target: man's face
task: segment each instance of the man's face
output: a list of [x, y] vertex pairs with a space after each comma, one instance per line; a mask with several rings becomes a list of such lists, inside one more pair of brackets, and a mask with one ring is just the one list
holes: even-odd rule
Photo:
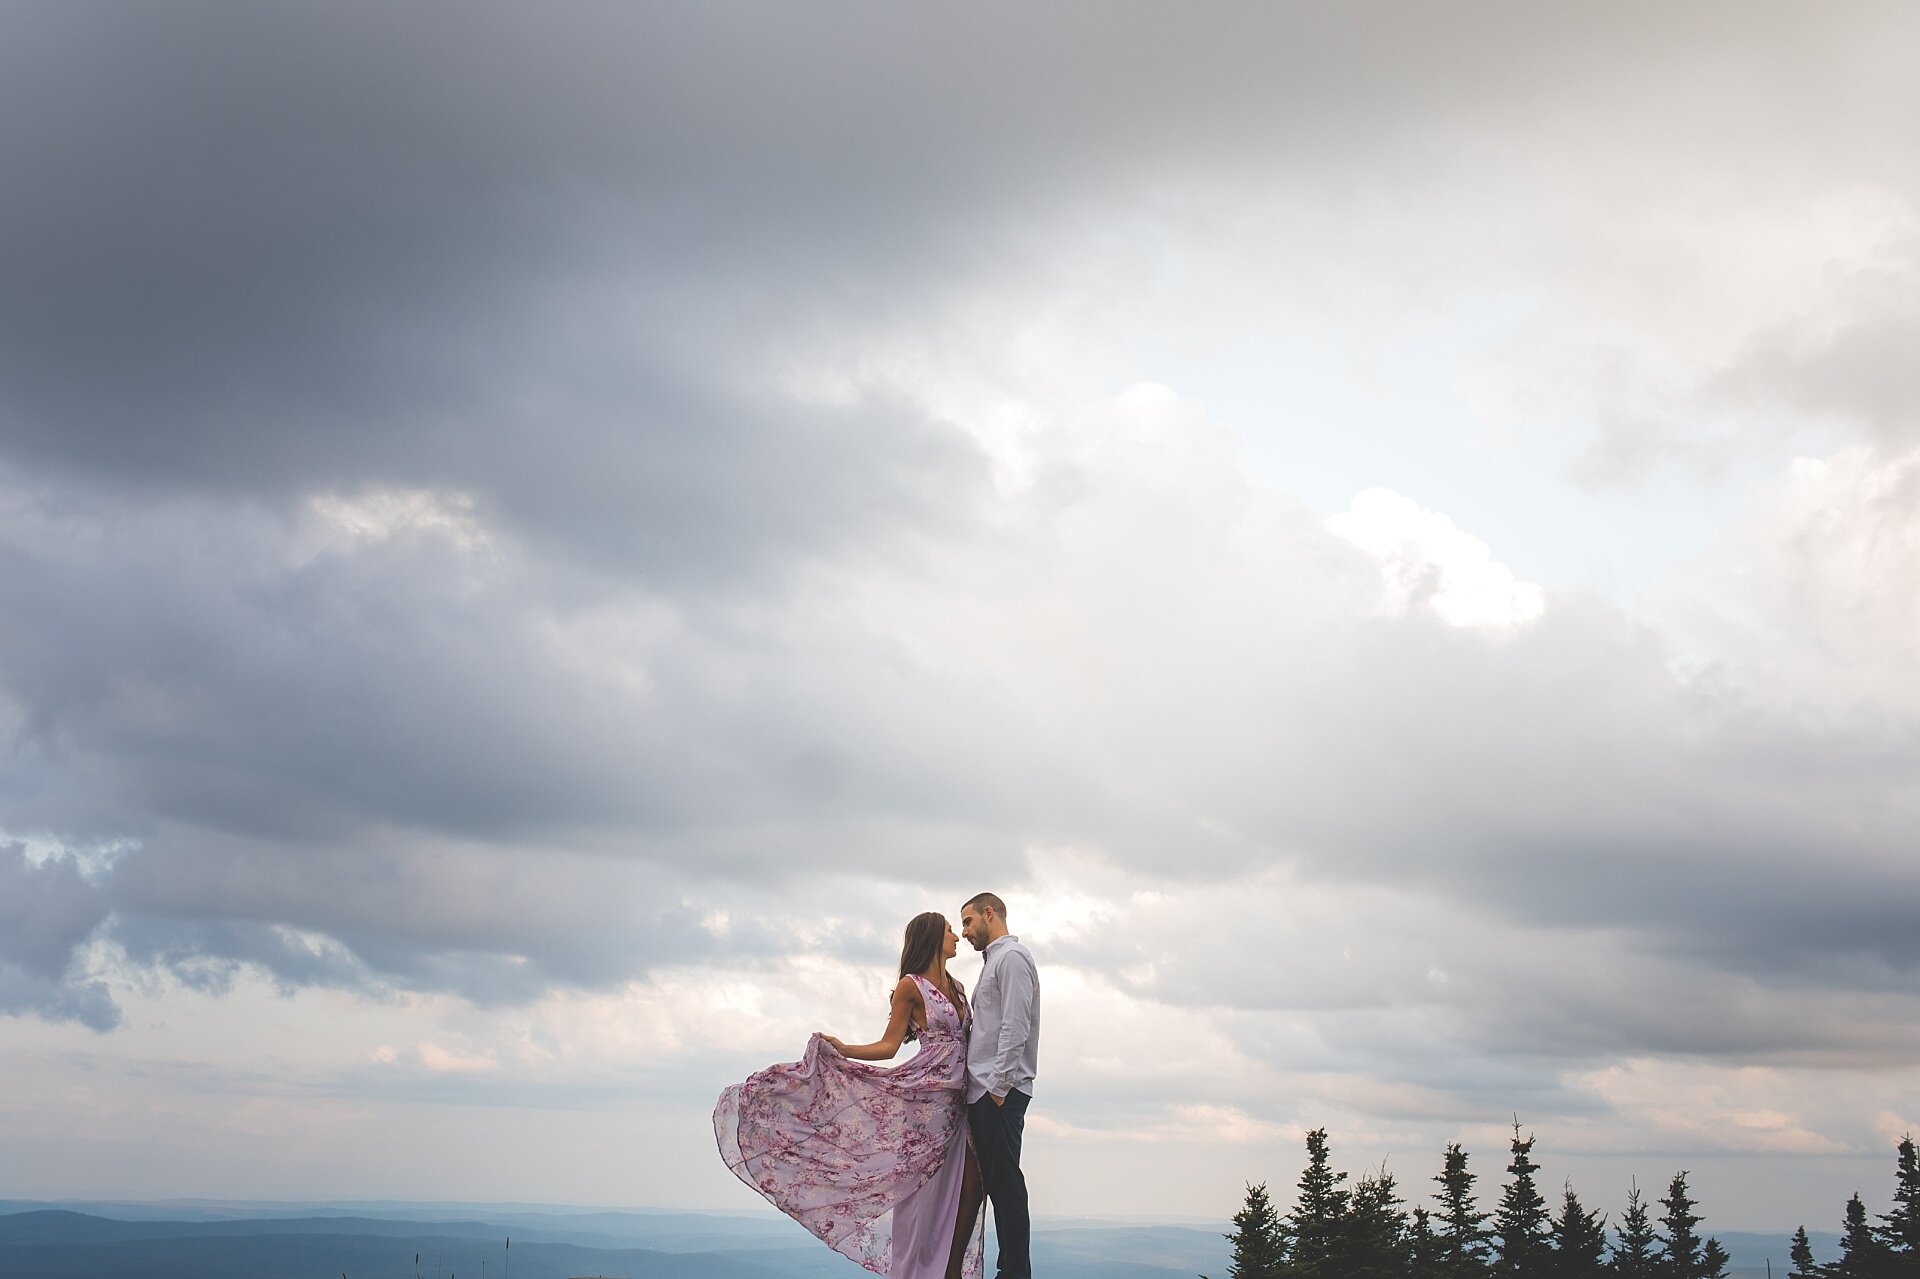
[[962, 930], [963, 934], [976, 951], [983, 951], [991, 940], [988, 934], [988, 921], [990, 913], [974, 906], [964, 908], [961, 916]]

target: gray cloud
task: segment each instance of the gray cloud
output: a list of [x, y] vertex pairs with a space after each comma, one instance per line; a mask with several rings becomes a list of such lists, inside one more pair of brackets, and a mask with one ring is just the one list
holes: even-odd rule
[[[382, 847], [310, 849], [203, 835], [191, 842], [159, 841], [129, 860], [111, 884], [117, 919], [112, 936], [136, 962], [164, 967], [196, 985], [224, 990], [242, 965], [257, 967], [288, 987], [323, 985], [386, 994], [399, 990], [452, 991], [482, 1004], [525, 1002], [553, 987], [613, 986], [663, 963], [697, 963], [716, 954], [716, 941], [685, 904], [683, 881], [644, 864], [591, 854], [396, 842]], [[752, 938], [730, 939], [729, 953], [752, 953]]]
[[[1877, 1144], [1868, 1127], [1910, 1118], [1920, 747], [1908, 334], [1916, 153], [1888, 124], [1920, 108], [1899, 51], [1920, 35], [1910, 6], [1560, 9], [1065, 4], [938, 13], [850, 6], [15, 6], [0, 55], [0, 647], [0, 1014], [24, 1018], [3, 1066], [63, 1168], [141, 1140], [183, 1166], [243, 1167], [221, 1118], [264, 1103], [359, 1173], [446, 1164], [430, 1106], [473, 1101], [487, 1132], [586, 1177], [588, 1144], [640, 1110], [668, 1142], [699, 1137], [701, 1103], [806, 1029], [879, 1016], [902, 915], [1002, 890], [1054, 976], [1049, 1114], [1077, 1131], [1054, 1149], [1118, 1187], [1137, 1159], [1188, 1197], [1321, 1122], [1398, 1160], [1519, 1112], [1556, 1146], [1818, 1151]], [[1546, 592], [1537, 622], [1450, 625], [1434, 613], [1447, 573], [1379, 561], [1328, 528], [1350, 475], [1443, 510]], [[1644, 562], [1704, 537], [1762, 471], [1780, 482], [1656, 600], [1584, 594], [1559, 511]], [[75, 1063], [94, 1066], [93, 1157], [57, 1088]], [[76, 1055], [74, 1025], [118, 1032]], [[510, 1112], [546, 1107], [532, 1142]]]
[[1730, 363], [1711, 380], [1711, 389], [1739, 403], [1767, 408], [1785, 407], [1791, 414], [1833, 418], [1862, 424], [1873, 443], [1893, 454], [1911, 446], [1920, 430], [1920, 382], [1907, 355], [1920, 339], [1920, 310], [1914, 306], [1915, 261], [1920, 259], [1920, 242], [1909, 235], [1881, 249], [1872, 265], [1852, 270], [1831, 281], [1805, 313], [1784, 319], [1756, 333]]
[[[645, 674], [644, 696], [609, 682], [599, 649], [584, 666], [548, 641], [602, 589], [506, 542], [478, 553], [432, 531], [314, 553], [311, 534], [275, 518], [180, 515], [170, 506], [82, 515], [17, 521], [9, 610], [53, 622], [0, 639], [40, 786], [15, 797], [8, 821], [89, 839], [142, 838], [110, 882], [127, 955], [217, 989], [242, 962], [289, 983], [454, 990], [483, 1002], [531, 998], [550, 984], [596, 986], [721, 951], [685, 904], [713, 883], [771, 877], [799, 886], [815, 874], [946, 862], [1004, 879], [1030, 841], [1092, 842], [1138, 873], [1201, 885], [1282, 860], [1315, 882], [1411, 884], [1493, 921], [1618, 930], [1694, 971], [1758, 974], [1779, 985], [1892, 991], [1913, 971], [1914, 881], [1898, 854], [1912, 818], [1897, 787], [1913, 743], [1766, 715], [1674, 680], [1660, 639], [1606, 608], [1566, 599], [1523, 634], [1491, 638], [1414, 616], [1389, 624], [1353, 612], [1370, 575], [1297, 512], [1282, 519], [1266, 568], [1279, 595], [1324, 611], [1284, 619], [1182, 566], [1209, 560], [1218, 528], [1156, 522], [1126, 504], [1104, 513], [1169, 553], [1110, 600], [1086, 590], [1091, 564], [1027, 553], [973, 642], [1018, 660], [966, 679], [865, 631], [885, 617], [799, 600], [748, 624], [736, 607], [662, 605], [659, 634], [620, 636], [612, 652]], [[1581, 1055], [1600, 1042], [1739, 1055], [1794, 1047], [1692, 1015], [1671, 1017], [1550, 983], [1540, 998], [1588, 1009], [1578, 1036], [1562, 1020], [1533, 1023], [1534, 1039], [1477, 1020], [1471, 1008], [1504, 984], [1463, 990], [1455, 1034]], [[1230, 978], [1243, 929], [1226, 929], [1220, 960], [1165, 959], [1164, 987], [1140, 992], [1188, 1004], [1210, 989], [1232, 1006], [1350, 1008], [1425, 1001], [1424, 964], [1472, 967], [1476, 946], [1456, 942], [1392, 970], [1249, 985]], [[1023, 653], [1031, 591], [1059, 591], [1088, 633]], [[967, 600], [953, 581], [908, 584], [910, 599]], [[1171, 684], [1187, 654], [1214, 646], [1210, 669]], [[1087, 783], [1094, 773], [1149, 782], [1138, 794]], [[1081, 957], [1092, 968], [1120, 960], [1103, 941]], [[1218, 636], [1244, 636], [1244, 653], [1217, 649]]]
[[35, 863], [22, 842], [0, 843], [0, 1013], [33, 1013], [50, 1019], [79, 1021], [97, 1030], [109, 1030], [121, 1020], [105, 983], [73, 972], [77, 951], [92, 937], [109, 914], [105, 896], [71, 858], [54, 857]]
[[[1162, 216], [1184, 188], [1258, 184], [1339, 210], [1355, 174], [1451, 195], [1440, 222], [1539, 186], [1511, 158], [1550, 156], [1638, 192], [1708, 143], [1763, 196], [1808, 182], [1911, 177], [1871, 129], [1841, 148], [1771, 91], [1783, 64], [1845, 64], [1859, 45], [1900, 46], [1909, 11], [1865, 8], [1846, 30], [1794, 6], [1743, 11], [1740, 24], [1666, 11], [1657, 52], [1627, 17], [1485, 9], [1088, 9], [826, 17], [769, 6], [630, 10], [109, 8], [23, 10], [0, 57], [0, 153], [17, 191], [0, 251], [0, 589], [0, 677], [12, 773], [0, 779], [6, 828], [143, 845], [64, 917], [91, 933], [110, 899], [127, 956], [215, 990], [243, 963], [292, 985], [417, 986], [501, 1002], [557, 984], [600, 985], [717, 947], [687, 902], [725, 886], [955, 862], [1017, 877], [1028, 845], [1085, 843], [1172, 885], [1204, 884], [1284, 863], [1315, 883], [1410, 883], [1496, 919], [1627, 930], [1634, 946], [1695, 970], [1874, 992], [1900, 989], [1920, 962], [1912, 932], [1912, 725], [1830, 721], [1674, 677], [1669, 643], [1616, 610], [1568, 595], [1513, 637], [1367, 617], [1376, 571], [1303, 508], [1259, 491], [1196, 431], [1128, 475], [1061, 448], [1029, 494], [1001, 495], [980, 444], [924, 401], [882, 386], [824, 404], [782, 388], [784, 357], [863, 325], [917, 326], [948, 296], [1047, 259], [1061, 227]], [[1608, 1002], [1561, 973], [1538, 999], [1582, 995], [1587, 1027], [1456, 1020], [1457, 1033], [1520, 1052], [1612, 1042], [1725, 1054], [1782, 1048], [1755, 1030]], [[1888, 363], [1907, 317], [1846, 298], [1859, 323], [1786, 363], [1807, 407], [1846, 402], [1893, 440], [1906, 385]], [[484, 548], [429, 528], [332, 541], [309, 503], [392, 489], [461, 496]], [[104, 1018], [58, 982], [63, 942], [18, 935], [9, 1006]], [[1331, 983], [1324, 1007], [1372, 1007], [1382, 987]], [[1702, 49], [1730, 105], [1700, 102]], [[1215, 971], [1212, 959], [1165, 979], [1183, 994]], [[779, 937], [728, 942], [774, 956]]]
[[[845, 467], [873, 482], [921, 464], [912, 433], [856, 427], [844, 452], [791, 446], [789, 410], [770, 418], [737, 378], [759, 352], [823, 320], [915, 305], [925, 291], [1019, 251], [1025, 227], [1053, 211], [1132, 206], [1170, 173], [1500, 170], [1470, 138], [1525, 133], [1512, 108], [1553, 86], [1561, 106], [1543, 118], [1606, 157], [1633, 157], [1649, 121], [1742, 163], [1753, 135], [1792, 163], [1871, 171], [1889, 156], [1830, 147], [1776, 94], [1725, 95], [1741, 109], [1672, 112], [1674, 98], [1700, 108], [1685, 55], [1710, 48], [1719, 78], [1745, 89], [1776, 84], [1782, 49], [1835, 62], [1911, 20], [1899, 6], [1862, 10], [1844, 34], [1789, 6], [1745, 12], [1738, 27], [1659, 9], [1667, 58], [1648, 61], [1634, 13], [1517, 15], [1503, 9], [1171, 13], [1153, 6], [877, 16], [862, 8], [799, 15], [775, 6], [575, 8], [531, 16], [510, 6], [315, 6], [273, 12], [208, 4], [30, 8], [17, 13], [4, 67], [0, 150], [21, 191], [0, 249], [0, 279], [23, 304], [0, 315], [1, 435], [15, 454], [145, 482], [288, 487], [380, 477], [500, 489], [530, 521], [647, 527], [648, 507], [693, 487], [736, 520], [773, 517], [763, 500], [729, 503], [732, 479], [805, 475], [820, 484]], [[623, 477], [624, 508], [594, 491], [609, 470]], [[1619, 141], [1591, 133], [1610, 111], [1623, 121]]]
[[[696, 174], [673, 175], [687, 135], [671, 104], [647, 101], [687, 71], [579, 76], [570, 59], [662, 44], [649, 22], [624, 18], [603, 42], [513, 14], [292, 10], [270, 17], [220, 5], [156, 14], [133, 9], [26, 13], [9, 47], [7, 125], [0, 147], [27, 192], [0, 243], [0, 279], [19, 304], [0, 311], [0, 444], [16, 458], [127, 484], [269, 496], [378, 482], [459, 486], [578, 559], [688, 581], [725, 580], [906, 521], [949, 515], [975, 464], [953, 432], [886, 406], [816, 411], [771, 396], [756, 368], [810, 288], [774, 263], [766, 305], [756, 305], [759, 201], [729, 232], [713, 224], [732, 202]], [[98, 79], [53, 71], [96, 67]]]
[[[22, 719], [16, 749], [42, 762], [43, 784], [16, 798], [15, 822], [92, 839], [142, 834], [165, 822], [302, 844], [395, 828], [496, 840], [618, 840], [629, 853], [719, 822], [750, 835], [799, 811], [828, 826], [920, 812], [959, 819], [987, 785], [1014, 805], [1037, 809], [1059, 769], [1044, 762], [1025, 776], [1002, 759], [1005, 735], [967, 721], [993, 709], [920, 674], [886, 639], [847, 633], [844, 620], [788, 607], [628, 594], [508, 545], [469, 555], [436, 536], [404, 534], [388, 545], [310, 552], [297, 531], [273, 518], [64, 506], [60, 513], [18, 522], [0, 592], [9, 613], [39, 619], [0, 638], [0, 660]], [[887, 671], [915, 686], [910, 707], [865, 684]], [[938, 774], [953, 750], [973, 760], [965, 784]], [[601, 642], [590, 633], [596, 608], [612, 610], [616, 629]], [[577, 657], [565, 649], [576, 624], [600, 647]], [[623, 663], [644, 688], [609, 682], [607, 663]], [[724, 836], [707, 851], [725, 862]], [[896, 797], [875, 811], [877, 792]]]
[[42, 978], [58, 978], [67, 970], [76, 948], [91, 934], [107, 913], [99, 893], [70, 858], [52, 858], [36, 866], [28, 857], [24, 843], [0, 844], [0, 902], [0, 958]]

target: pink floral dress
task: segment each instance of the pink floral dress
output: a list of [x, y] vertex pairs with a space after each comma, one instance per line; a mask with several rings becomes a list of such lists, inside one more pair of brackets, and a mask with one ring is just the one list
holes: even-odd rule
[[[962, 1184], [968, 1135], [964, 1104], [967, 1017], [963, 993], [958, 1008], [923, 978], [917, 977], [928, 1019], [916, 1054], [895, 1067], [848, 1059], [815, 1034], [800, 1062], [770, 1066], [722, 1092], [713, 1117], [721, 1157], [736, 1175], [834, 1249], [887, 1279], [945, 1279]], [[981, 1212], [968, 1243], [963, 1273], [969, 1279], [981, 1276], [985, 1211]]]

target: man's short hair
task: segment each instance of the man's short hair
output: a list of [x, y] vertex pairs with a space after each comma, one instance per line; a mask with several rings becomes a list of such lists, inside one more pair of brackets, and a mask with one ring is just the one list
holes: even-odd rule
[[990, 910], [1005, 923], [1007, 917], [1004, 902], [996, 895], [989, 892], [983, 892], [976, 895], [964, 904], [963, 909], [974, 908]]

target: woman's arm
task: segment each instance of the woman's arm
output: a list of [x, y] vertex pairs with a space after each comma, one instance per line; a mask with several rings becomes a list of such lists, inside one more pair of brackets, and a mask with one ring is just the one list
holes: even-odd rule
[[889, 1020], [881, 1039], [869, 1044], [848, 1045], [833, 1036], [823, 1035], [824, 1039], [847, 1058], [859, 1060], [890, 1060], [896, 1055], [905, 1037], [913, 1006], [922, 1001], [917, 985], [912, 978], [903, 976], [893, 992]]

